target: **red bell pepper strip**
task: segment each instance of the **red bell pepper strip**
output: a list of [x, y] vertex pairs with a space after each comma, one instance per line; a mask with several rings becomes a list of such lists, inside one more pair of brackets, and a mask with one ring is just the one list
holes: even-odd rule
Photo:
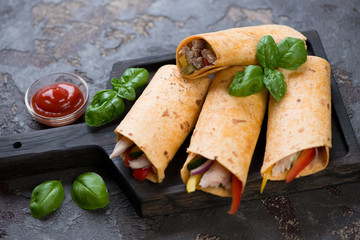
[[151, 167], [147, 168], [141, 169], [135, 169], [133, 173], [133, 176], [134, 178], [142, 181], [145, 180], [145, 179], [150, 172], [151, 171]]
[[204, 64], [205, 66], [209, 66], [210, 64], [206, 58], [204, 58]]
[[312, 149], [307, 149], [302, 151], [299, 157], [296, 161], [295, 163], [289, 171], [286, 176], [286, 183], [288, 183], [295, 179], [298, 174], [312, 161], [316, 153], [315, 148], [310, 148]]
[[232, 203], [231, 208], [228, 213], [231, 214], [235, 214], [239, 207], [241, 199], [242, 193], [242, 182], [234, 175], [232, 175], [232, 181], [231, 185], [232, 191]]

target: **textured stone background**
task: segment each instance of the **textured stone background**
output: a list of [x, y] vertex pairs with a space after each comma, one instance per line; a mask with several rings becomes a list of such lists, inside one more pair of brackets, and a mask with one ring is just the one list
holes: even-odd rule
[[[193, 34], [242, 26], [272, 23], [289, 25], [301, 31], [316, 29], [321, 38], [357, 138], [360, 141], [360, 115], [356, 114], [360, 109], [360, 73], [359, 69], [360, 37], [360, 3], [356, 0], [281, 1], [268, 1], [246, 0], [242, 1], [218, 0], [183, 1], [121, 0], [112, 1], [68, 0], [0, 0], [0, 136], [39, 130], [45, 128], [30, 117], [26, 111], [23, 99], [27, 87], [36, 79], [48, 73], [61, 71], [74, 73], [83, 77], [89, 85], [91, 98], [98, 90], [106, 87], [112, 64], [120, 61], [175, 52], [178, 43], [184, 38]], [[137, 216], [128, 200], [112, 179], [106, 179], [112, 199], [109, 207], [93, 212], [79, 211], [68, 196], [60, 209], [45, 220], [38, 220], [31, 217], [27, 208], [32, 187], [21, 184], [27, 179], [20, 179], [0, 184], [0, 238], [10, 239], [168, 239], [356, 239], [360, 233], [360, 187], [358, 182], [320, 190], [243, 202], [236, 216], [227, 216], [227, 207], [223, 207], [143, 219]], [[69, 178], [64, 186], [68, 193], [71, 183]], [[58, 176], [66, 179], [69, 173], [59, 172]]]

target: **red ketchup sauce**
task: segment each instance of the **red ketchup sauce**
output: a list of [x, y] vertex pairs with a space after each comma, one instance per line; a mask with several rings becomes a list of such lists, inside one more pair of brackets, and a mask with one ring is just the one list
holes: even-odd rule
[[44, 87], [37, 91], [32, 98], [32, 105], [35, 112], [40, 115], [48, 117], [61, 117], [69, 114], [75, 111], [80, 108], [84, 101], [84, 97], [81, 91], [76, 85], [68, 83], [55, 83]]

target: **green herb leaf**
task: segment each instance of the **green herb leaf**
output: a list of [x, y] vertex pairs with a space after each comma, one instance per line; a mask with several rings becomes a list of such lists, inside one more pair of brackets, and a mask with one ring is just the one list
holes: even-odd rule
[[61, 205], [64, 199], [65, 195], [63, 187], [60, 181], [48, 181], [41, 184], [34, 188], [32, 192], [30, 206], [30, 211], [32, 216], [36, 218], [41, 218], [54, 211]]
[[105, 207], [109, 204], [109, 197], [107, 189], [105, 183], [101, 177], [101, 176], [93, 172], [87, 172], [77, 177], [72, 186], [71, 192], [71, 196], [74, 202], [80, 207], [87, 210], [92, 210]]
[[253, 65], [249, 65], [251, 66], [247, 66], [243, 72], [238, 72], [235, 76], [229, 88], [229, 94], [232, 96], [241, 97], [248, 96], [254, 94], [263, 90], [265, 86], [264, 83], [264, 76], [262, 68], [259, 66]]
[[259, 62], [262, 67], [267, 68], [273, 69], [277, 66], [278, 62], [279, 54], [277, 46], [273, 38], [269, 35], [262, 37], [259, 41], [257, 45], [257, 50], [256, 52], [257, 58]]
[[121, 85], [119, 88], [117, 93], [119, 97], [132, 101], [133, 100], [135, 100], [136, 96], [135, 90], [134, 87], [126, 85]]
[[283, 96], [285, 95], [287, 88], [286, 82], [284, 81], [284, 77], [282, 73], [279, 71], [275, 69], [270, 69], [266, 68], [265, 71], [264, 83], [271, 94], [276, 100], [276, 101], [280, 101]]
[[125, 85], [130, 87], [130, 86], [134, 88], [135, 90], [143, 86], [147, 83], [149, 76], [149, 72], [144, 68], [128, 68], [123, 74], [119, 80], [115, 78], [112, 78], [111, 83], [113, 90], [118, 91], [121, 87]]
[[279, 58], [277, 66], [284, 69], [291, 70], [295, 70], [299, 67], [304, 63], [306, 62], [307, 58], [307, 52], [305, 47], [305, 43], [300, 39], [296, 38], [287, 37], [278, 44]]
[[88, 125], [97, 127], [105, 124], [117, 118], [124, 111], [125, 107], [122, 98], [118, 96], [117, 92], [113, 90], [103, 90], [96, 93], [93, 99], [87, 109], [85, 115], [85, 120]]

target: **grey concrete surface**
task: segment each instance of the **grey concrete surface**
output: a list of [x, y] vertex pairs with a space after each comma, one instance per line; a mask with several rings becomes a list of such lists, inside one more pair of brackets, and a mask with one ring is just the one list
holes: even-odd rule
[[[135, 0], [96, 1], [86, 0], [0, 0], [0, 136], [40, 130], [44, 128], [27, 114], [23, 99], [26, 89], [34, 80], [48, 73], [61, 71], [74, 73], [83, 77], [90, 86], [90, 98], [98, 91], [106, 87], [112, 64], [119, 61], [159, 55], [175, 52], [178, 43], [189, 35], [243, 26], [273, 23], [288, 25], [300, 31], [317, 30], [321, 39], [358, 141], [360, 141], [360, 60], [360, 2], [356, 0], [262, 1], [201, 0], [197, 1]], [[28, 208], [32, 186], [26, 186], [27, 179], [18, 179], [0, 184], [0, 238], [7, 239], [234, 239], [360, 239], [360, 187], [358, 182], [312, 191], [271, 197], [242, 203], [238, 213], [232, 217], [227, 214], [227, 206], [148, 218], [139, 217], [122, 191], [111, 178], [106, 178], [111, 200], [109, 207], [92, 212], [79, 210], [68, 195], [60, 209], [45, 219], [39, 220], [31, 217]], [[77, 173], [57, 172], [57, 176], [65, 179], [65, 190], [69, 194], [71, 183], [69, 175]], [[33, 177], [44, 178], [46, 174]]]

